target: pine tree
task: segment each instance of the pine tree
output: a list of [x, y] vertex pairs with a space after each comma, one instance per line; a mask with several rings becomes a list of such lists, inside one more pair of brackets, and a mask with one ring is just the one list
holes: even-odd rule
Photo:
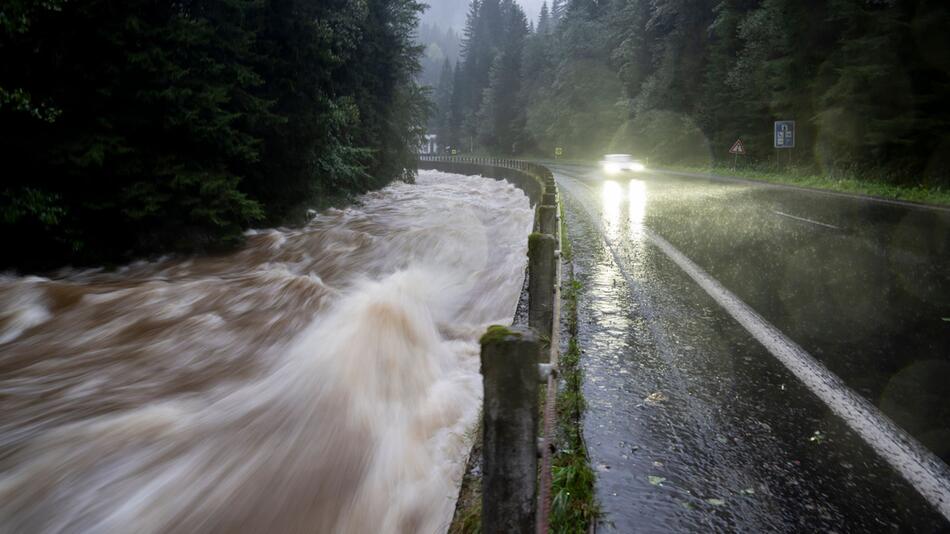
[[506, 0], [500, 5], [503, 21], [500, 33], [502, 37], [490, 73], [489, 85], [483, 90], [483, 98], [479, 108], [478, 125], [479, 144], [501, 153], [510, 154], [517, 151], [522, 133], [524, 118], [523, 106], [521, 102], [521, 67], [524, 50], [524, 41], [528, 31], [526, 18], [521, 8], [510, 0]]
[[725, 0], [715, 8], [716, 17], [711, 25], [705, 71], [696, 114], [697, 123], [709, 140], [714, 154], [727, 154], [727, 149], [738, 139], [742, 138], [749, 149], [760, 151], [765, 141], [758, 125], [758, 117], [752, 113], [729, 83], [729, 77], [734, 67], [742, 44], [739, 38], [739, 24], [751, 8], [749, 0]]
[[550, 17], [551, 15], [551, 24], [553, 28], [558, 25], [562, 19], [568, 6], [568, 2], [564, 0], [552, 0]]
[[902, 61], [899, 55], [902, 27], [899, 10], [893, 6], [864, 5], [840, 0], [832, 3], [832, 19], [841, 23], [844, 29], [838, 46], [823, 69], [831, 83], [823, 93], [815, 122], [819, 132], [819, 155], [827, 167], [837, 169], [851, 165], [874, 168], [903, 158], [904, 148], [914, 144], [913, 128], [916, 121], [912, 88], [907, 77], [899, 75], [893, 67]]
[[452, 99], [454, 88], [454, 74], [455, 70], [450, 61], [446, 58], [441, 71], [438, 85], [436, 90], [434, 102], [435, 106], [434, 115], [434, 131], [437, 136], [438, 143], [444, 146], [452, 136], [451, 131]]
[[445, 142], [448, 147], [457, 150], [461, 149], [462, 129], [465, 113], [467, 109], [466, 104], [468, 100], [468, 94], [469, 88], [466, 84], [467, 80], [461, 64], [456, 63], [453, 75], [452, 93], [448, 123], [448, 136]]
[[545, 0], [542, 4], [536, 32], [532, 32], [542, 35], [548, 35], [552, 29], [552, 23], [547, 1]]
[[422, 5], [413, 0], [369, 0], [365, 2], [315, 2], [311, 0], [210, 0], [202, 2], [25, 2], [13, 0], [0, 13], [0, 155], [7, 162], [0, 197], [0, 226], [16, 240], [11, 249], [36, 251], [1, 260], [1, 264], [32, 268], [70, 262], [121, 261], [137, 255], [174, 250], [201, 250], [239, 243], [249, 224], [280, 223], [302, 206], [379, 186], [396, 177], [409, 178], [425, 115], [425, 94], [412, 82], [419, 52], [411, 40]]

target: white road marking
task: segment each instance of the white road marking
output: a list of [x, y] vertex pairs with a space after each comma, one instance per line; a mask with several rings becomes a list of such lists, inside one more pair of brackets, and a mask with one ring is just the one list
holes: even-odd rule
[[833, 225], [801, 217], [796, 216], [779, 211], [771, 210], [776, 214], [785, 217], [800, 221], [817, 225], [837, 230], [840, 230], [840, 227]]
[[950, 521], [950, 471], [941, 460], [901, 429], [874, 406], [851, 390], [844, 382], [793, 341], [772, 325], [659, 235], [648, 229], [646, 233], [652, 242], [686, 273], [755, 338], [899, 473], [933, 506]]
[[[762, 317], [657, 233], [644, 226], [644, 235], [691, 278], [775, 357], [871, 447], [945, 518], [950, 521], [950, 468], [943, 461], [905, 432], [873, 405], [854, 392], [838, 377], [806, 351]], [[602, 223], [598, 218], [597, 223], [608, 246], [612, 247], [604, 232]], [[593, 193], [593, 189], [587, 184], [578, 182]]]

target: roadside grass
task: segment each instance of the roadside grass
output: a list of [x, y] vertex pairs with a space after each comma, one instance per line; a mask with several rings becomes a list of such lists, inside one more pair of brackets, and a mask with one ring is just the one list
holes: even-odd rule
[[794, 170], [780, 171], [757, 168], [734, 168], [727, 166], [663, 166], [663, 170], [712, 174], [725, 177], [734, 177], [758, 181], [865, 195], [889, 199], [938, 205], [950, 206], [950, 189], [941, 187], [907, 186], [899, 186], [854, 176], [829, 176]]
[[481, 490], [476, 490], [476, 494], [472, 497], [473, 501], [470, 505], [460, 509], [457, 513], [456, 517], [447, 533], [450, 534], [480, 534], [482, 530], [481, 527]]
[[[567, 353], [561, 355], [559, 361], [559, 374], [561, 382], [557, 398], [556, 440], [558, 448], [553, 460], [552, 471], [552, 502], [549, 531], [560, 534], [586, 534], [601, 513], [594, 496], [595, 475], [591, 466], [580, 422], [586, 405], [582, 392], [583, 372], [580, 366], [581, 350], [577, 340], [577, 306], [582, 284], [573, 278], [573, 269], [568, 269], [569, 277], [562, 292], [562, 304], [569, 336]], [[467, 465], [449, 534], [476, 534], [481, 532], [481, 415], [479, 424], [473, 430], [473, 448]], [[560, 208], [561, 258], [569, 264], [573, 259], [573, 250], [568, 236], [563, 204]], [[542, 385], [539, 391], [539, 409], [543, 409], [546, 388]], [[541, 340], [545, 350], [550, 345], [550, 339], [544, 336]]]
[[[580, 366], [581, 351], [577, 339], [577, 302], [582, 286], [573, 276], [572, 271], [563, 295], [569, 335], [568, 351], [560, 356], [559, 367], [562, 385], [558, 393], [557, 405], [558, 450], [553, 461], [552, 500], [550, 528], [553, 533], [586, 533], [600, 513], [594, 494], [595, 473], [591, 467], [581, 426], [581, 421], [586, 405], [582, 392], [583, 372]], [[562, 225], [562, 239], [569, 243], [565, 229]], [[562, 252], [567, 259], [571, 256], [564, 251], [562, 243]]]
[[[780, 171], [775, 169], [758, 166], [733, 168], [729, 165], [713, 165], [699, 166], [693, 165], [657, 164], [654, 169], [717, 175], [726, 178], [732, 177], [764, 182], [863, 195], [887, 199], [943, 206], [950, 206], [950, 188], [941, 186], [907, 185], [893, 185], [868, 177], [853, 175], [833, 176], [817, 174], [812, 171], [801, 168]], [[561, 159], [558, 163], [569, 165], [596, 165], [596, 159]], [[542, 160], [549, 163], [553, 160]]]
[[481, 470], [482, 442], [481, 438], [482, 414], [478, 416], [478, 424], [467, 432], [466, 436], [473, 444], [463, 477], [452, 522], [447, 532], [449, 534], [480, 534], [482, 530], [481, 525], [482, 498], [481, 485]]
[[570, 262], [573, 258], [573, 254], [571, 242], [567, 235], [567, 229], [563, 203], [562, 201], [558, 206], [559, 208], [560, 222], [561, 250], [561, 254], [565, 261]]

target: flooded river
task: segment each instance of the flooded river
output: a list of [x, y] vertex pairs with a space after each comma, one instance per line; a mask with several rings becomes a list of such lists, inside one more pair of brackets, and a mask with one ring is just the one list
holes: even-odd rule
[[448, 525], [481, 395], [477, 338], [487, 324], [510, 322], [520, 294], [526, 245], [533, 218], [526, 196], [506, 182], [423, 171], [415, 185], [398, 184], [365, 196], [356, 207], [322, 213], [303, 229], [252, 231], [245, 249], [230, 255], [132, 264], [115, 272], [66, 271], [47, 277], [0, 277], [0, 531], [12, 532], [438, 532]]

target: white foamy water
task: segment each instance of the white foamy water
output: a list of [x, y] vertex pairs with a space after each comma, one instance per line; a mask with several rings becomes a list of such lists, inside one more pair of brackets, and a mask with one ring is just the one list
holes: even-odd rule
[[525, 264], [526, 237], [534, 220], [526, 196], [506, 182], [423, 171], [416, 185], [399, 184], [365, 196], [357, 207], [320, 214], [305, 229], [250, 232], [248, 247], [232, 255], [133, 264], [115, 273], [67, 272], [51, 279], [0, 277], [0, 532], [441, 532], [448, 526], [480, 402], [477, 337], [488, 324], [510, 322], [519, 298]]

